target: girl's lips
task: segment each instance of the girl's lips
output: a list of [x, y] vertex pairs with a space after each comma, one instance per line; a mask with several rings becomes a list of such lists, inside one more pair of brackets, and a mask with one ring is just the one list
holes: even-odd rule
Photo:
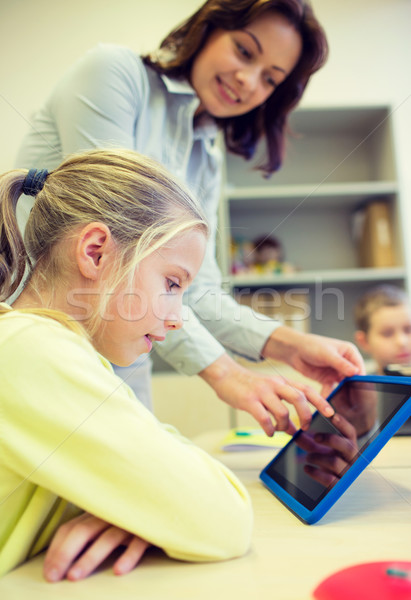
[[144, 337], [146, 341], [148, 349], [148, 352], [150, 352], [152, 348], [152, 342], [149, 336], [147, 335], [144, 336]]
[[158, 341], [160, 342], [165, 340], [165, 336], [155, 336], [150, 334], [146, 334], [144, 337], [147, 343], [148, 348], [148, 352], [150, 352], [152, 348], [153, 342], [154, 341]]

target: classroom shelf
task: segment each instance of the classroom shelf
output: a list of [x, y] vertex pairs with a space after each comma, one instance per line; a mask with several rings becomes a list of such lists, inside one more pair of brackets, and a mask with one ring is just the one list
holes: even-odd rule
[[[395, 161], [395, 143], [389, 106], [365, 106], [361, 107], [322, 107], [302, 108], [295, 111], [290, 120], [291, 136], [288, 140], [286, 155], [282, 170], [265, 179], [255, 168], [262, 160], [259, 151], [254, 162], [246, 163], [241, 157], [225, 153], [225, 174], [220, 215], [220, 234], [219, 257], [224, 279], [233, 294], [245, 289], [277, 288], [283, 291], [299, 286], [306, 286], [309, 291], [309, 301], [313, 306], [318, 300], [318, 286], [333, 286], [341, 292], [344, 305], [344, 319], [337, 318], [335, 300], [331, 293], [322, 295], [321, 318], [311, 319], [310, 328], [313, 332], [352, 339], [354, 332], [352, 311], [358, 297], [373, 285], [389, 282], [407, 289], [408, 284], [403, 245], [405, 226], [402, 217], [402, 202]], [[383, 201], [389, 205], [395, 261], [392, 266], [384, 268], [361, 267], [354, 234], [354, 214], [362, 205], [376, 200]], [[294, 272], [280, 274], [232, 273], [231, 255], [232, 241], [251, 241], [260, 236], [272, 236], [277, 238], [283, 246], [286, 262], [293, 266]]]

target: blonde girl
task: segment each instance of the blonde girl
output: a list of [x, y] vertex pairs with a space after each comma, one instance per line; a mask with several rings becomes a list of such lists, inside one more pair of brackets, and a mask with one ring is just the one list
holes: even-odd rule
[[[249, 546], [252, 520], [250, 500], [243, 486], [230, 471], [179, 435], [174, 429], [160, 424], [113, 371], [110, 362], [125, 366], [150, 349], [153, 340], [163, 340], [168, 331], [181, 327], [182, 295], [199, 269], [205, 251], [207, 226], [200, 209], [188, 193], [160, 165], [131, 151], [91, 151], [68, 158], [55, 171], [13, 170], [0, 178], [0, 300], [10, 297], [28, 269], [27, 283], [14, 305], [0, 303], [0, 576], [46, 548], [54, 536], [45, 561], [44, 574], [49, 581], [84, 578], [119, 544], [127, 547], [113, 567], [116, 573], [125, 573], [135, 566], [149, 545], [159, 546], [171, 557], [191, 561], [223, 560], [243, 554]], [[23, 241], [16, 220], [16, 205], [23, 192], [35, 197]], [[78, 558], [89, 542], [94, 543]]]

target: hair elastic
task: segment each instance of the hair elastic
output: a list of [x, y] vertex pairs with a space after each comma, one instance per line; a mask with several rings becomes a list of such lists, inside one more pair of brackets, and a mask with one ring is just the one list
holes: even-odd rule
[[36, 196], [38, 192], [42, 190], [46, 179], [49, 173], [46, 169], [39, 170], [35, 169], [30, 169], [23, 183], [22, 191], [25, 195]]

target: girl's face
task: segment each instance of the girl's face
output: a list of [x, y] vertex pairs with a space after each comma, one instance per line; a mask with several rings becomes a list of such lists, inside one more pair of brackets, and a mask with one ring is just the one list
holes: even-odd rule
[[96, 349], [111, 362], [120, 366], [126, 366], [134, 362], [137, 356], [150, 351], [153, 341], [163, 341], [168, 331], [182, 328], [182, 299], [183, 293], [199, 270], [205, 253], [206, 239], [204, 233], [199, 230], [191, 230], [177, 236], [164, 246], [155, 251], [142, 260], [136, 267], [132, 287], [125, 284], [119, 287], [112, 296], [100, 328], [93, 340]]
[[215, 117], [230, 117], [244, 114], [264, 103], [277, 87], [290, 73], [298, 62], [302, 48], [301, 36], [283, 16], [275, 13], [267, 13], [240, 30], [229, 31], [220, 29], [216, 30], [211, 34], [206, 43], [195, 59], [191, 74], [191, 83], [201, 102], [195, 114], [205, 111]]

